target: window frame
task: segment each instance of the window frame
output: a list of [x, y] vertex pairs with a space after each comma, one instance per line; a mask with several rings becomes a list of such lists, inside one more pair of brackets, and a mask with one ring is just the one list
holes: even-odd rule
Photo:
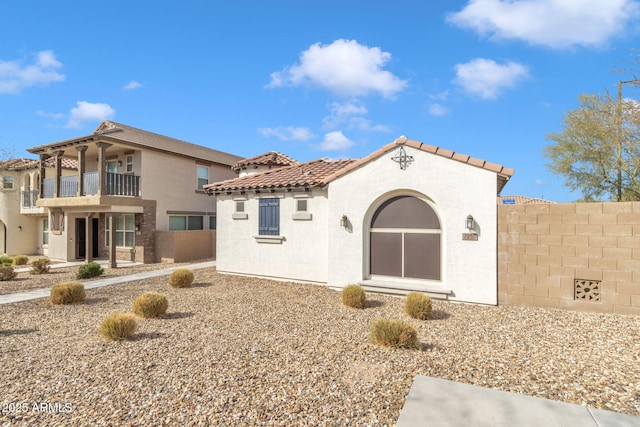
[[5, 190], [14, 190], [15, 188], [15, 180], [13, 176], [9, 175], [3, 175], [2, 178], [2, 189]]
[[126, 166], [125, 170], [127, 173], [131, 173], [135, 172], [133, 170], [134, 157], [133, 154], [129, 154], [125, 156], [125, 162]]
[[[116, 248], [120, 248], [133, 249], [135, 246], [135, 214], [118, 214], [113, 217], [116, 229], [115, 232], [116, 244]], [[110, 246], [110, 232], [108, 218], [105, 222], [105, 246]], [[131, 246], [127, 246], [127, 236], [131, 235]], [[123, 228], [119, 228], [119, 218], [122, 218], [121, 223]], [[117, 245], [120, 240], [123, 245]], [[131, 229], [126, 228], [130, 223]], [[127, 217], [131, 219], [131, 221], [127, 221]], [[123, 236], [119, 240], [118, 235]]]
[[[169, 215], [169, 222], [168, 227], [169, 231], [189, 231], [204, 230], [204, 215], [175, 215], [171, 214], [173, 215]], [[184, 218], [184, 228], [172, 228], [171, 223], [171, 218]], [[200, 218], [200, 228], [190, 228], [190, 218]]]
[[[197, 190], [203, 190], [204, 185], [205, 185], [209, 184], [210, 174], [209, 166], [201, 165], [196, 165], [197, 167]], [[201, 171], [206, 171], [206, 178], [203, 176], [201, 176]], [[201, 180], [206, 181], [201, 183]]]
[[276, 197], [271, 198], [259, 198], [258, 227], [258, 236], [280, 236], [280, 198]]
[[43, 218], [42, 227], [43, 227], [42, 232], [42, 242], [43, 247], [48, 246], [49, 242], [49, 218], [47, 217], [48, 218]]

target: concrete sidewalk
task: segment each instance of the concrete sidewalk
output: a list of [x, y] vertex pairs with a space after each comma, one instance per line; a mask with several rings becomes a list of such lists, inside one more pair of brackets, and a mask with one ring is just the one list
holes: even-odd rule
[[640, 417], [539, 398], [419, 375], [415, 379], [406, 400], [397, 423], [397, 427], [414, 427], [427, 426], [450, 427], [470, 426], [479, 427], [640, 427]]
[[[204, 262], [174, 267], [158, 270], [154, 270], [133, 274], [95, 280], [87, 281], [81, 281], [84, 285], [85, 289], [90, 289], [144, 279], [158, 277], [171, 274], [175, 269], [184, 268], [194, 270], [212, 267], [215, 267], [216, 263], [215, 261]], [[7, 304], [36, 299], [41, 298], [48, 298], [50, 295], [50, 288], [44, 288], [31, 291], [4, 295], [0, 295], [0, 304]], [[53, 264], [50, 268], [61, 268], [75, 265], [74, 263]], [[124, 267], [119, 260], [118, 267]], [[130, 262], [131, 266], [136, 265]], [[26, 271], [30, 270], [27, 267]], [[81, 262], [76, 265], [82, 264]]]

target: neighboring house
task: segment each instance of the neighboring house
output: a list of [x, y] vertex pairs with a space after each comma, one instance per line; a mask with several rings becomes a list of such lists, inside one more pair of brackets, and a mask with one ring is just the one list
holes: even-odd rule
[[505, 205], [512, 205], [541, 204], [553, 204], [557, 202], [555, 202], [539, 198], [531, 198], [526, 196], [517, 195], [513, 196], [498, 196], [498, 204]]
[[[156, 248], [156, 233], [168, 230], [215, 230], [216, 216], [209, 197], [203, 189], [204, 185], [234, 176], [229, 167], [236, 164], [240, 158], [236, 156], [110, 121], [105, 121], [90, 135], [30, 148], [29, 152], [39, 155], [43, 162], [53, 162], [53, 170], [43, 169], [40, 175], [40, 196], [36, 205], [49, 211], [49, 240], [48, 255], [53, 258], [68, 260], [108, 257], [112, 264], [117, 259], [148, 263], [160, 261]], [[77, 161], [77, 173], [64, 177], [63, 166], [65, 159]], [[193, 233], [192, 242], [195, 247], [203, 243]], [[210, 252], [205, 246], [200, 253], [205, 256]], [[165, 245], [173, 245], [169, 238]]]
[[217, 269], [221, 272], [323, 284], [337, 289], [358, 282], [370, 290], [400, 294], [415, 290], [454, 300], [491, 304], [497, 304], [497, 196], [515, 171], [498, 165], [402, 137], [359, 160], [334, 160], [320, 159], [281, 167], [205, 186], [206, 191], [217, 196], [218, 228], [217, 241]]
[[[40, 161], [33, 159], [18, 158], [0, 162], [0, 175], [2, 183], [0, 190], [0, 254], [7, 254], [13, 256], [21, 254], [35, 254], [48, 255], [48, 216], [45, 208], [36, 205], [40, 192]], [[61, 164], [61, 171], [62, 177], [77, 173], [77, 161], [66, 159]], [[54, 169], [53, 159], [44, 162], [43, 167], [51, 174]]]

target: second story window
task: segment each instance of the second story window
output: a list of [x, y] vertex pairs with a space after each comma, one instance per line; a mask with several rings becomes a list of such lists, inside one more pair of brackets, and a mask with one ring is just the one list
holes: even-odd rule
[[107, 161], [106, 165], [106, 169], [107, 173], [117, 173], [117, 160], [113, 160], [111, 161]]
[[10, 176], [6, 175], [2, 177], [2, 181], [3, 189], [8, 190], [13, 190], [14, 188], [14, 180], [13, 176]]
[[128, 173], [132, 173], [133, 171], [133, 155], [128, 155], [125, 157], [126, 165], [126, 172]]
[[264, 198], [259, 200], [259, 235], [269, 235], [278, 236], [280, 232], [279, 229], [279, 218], [280, 214], [279, 203], [279, 198]]
[[202, 190], [203, 186], [209, 183], [209, 168], [206, 166], [202, 166], [198, 165], [197, 168], [197, 189]]

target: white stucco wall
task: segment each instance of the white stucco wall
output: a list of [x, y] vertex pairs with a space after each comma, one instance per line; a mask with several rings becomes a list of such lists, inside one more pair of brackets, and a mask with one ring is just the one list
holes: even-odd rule
[[[327, 203], [326, 192], [316, 188], [310, 192], [304, 193], [313, 196], [308, 199], [308, 211], [312, 216], [312, 220], [294, 220], [293, 215], [296, 208], [296, 197], [302, 194], [294, 192], [288, 193], [278, 192], [271, 194], [252, 194], [247, 196], [244, 209], [248, 219], [232, 219], [238, 195], [219, 195], [217, 205], [218, 228], [217, 233], [217, 271], [309, 282], [327, 283], [327, 267], [328, 238], [327, 229]], [[254, 236], [258, 235], [258, 197], [280, 197], [280, 234], [284, 239], [278, 243], [259, 243]]]
[[[371, 214], [379, 204], [393, 196], [403, 194], [417, 195], [426, 198], [440, 219], [442, 228], [442, 281], [433, 283], [452, 289], [455, 295], [449, 299], [489, 304], [497, 304], [497, 214], [496, 195], [497, 177], [495, 173], [437, 155], [405, 147], [407, 154], [415, 158], [406, 170], [401, 170], [398, 164], [390, 159], [398, 153], [393, 150], [330, 183], [329, 187], [328, 234], [328, 284], [336, 288], [368, 278], [368, 228]], [[479, 241], [462, 241], [462, 234], [466, 232], [465, 219], [470, 213], [476, 221], [480, 232]], [[352, 227], [350, 232], [340, 225], [341, 215], [347, 215]]]

